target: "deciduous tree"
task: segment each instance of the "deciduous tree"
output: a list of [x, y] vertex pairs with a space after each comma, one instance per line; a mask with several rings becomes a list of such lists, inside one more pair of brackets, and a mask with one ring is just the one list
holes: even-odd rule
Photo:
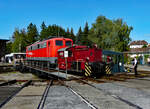
[[99, 47], [104, 49], [118, 51], [122, 51], [120, 52], [128, 50], [128, 44], [130, 41], [130, 36], [129, 38], [130, 33], [133, 28], [128, 26], [125, 22], [122, 21], [122, 19], [112, 20], [108, 19], [104, 16], [98, 16], [95, 23], [92, 24], [92, 27], [89, 32], [88, 39], [92, 41], [92, 42], [97, 44]]

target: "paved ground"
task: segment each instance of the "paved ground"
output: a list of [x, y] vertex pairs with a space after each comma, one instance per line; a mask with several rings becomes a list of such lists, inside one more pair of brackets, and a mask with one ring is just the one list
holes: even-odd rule
[[49, 91], [48, 96], [45, 103], [44, 109], [92, 109], [89, 107], [87, 107], [89, 106], [85, 103], [76, 95], [70, 90], [64, 86], [52, 86]]
[[105, 92], [98, 90], [88, 85], [74, 82], [68, 82], [67, 84], [72, 87], [72, 89], [76, 91], [76, 92], [80, 94], [92, 104], [99, 109], [135, 109], [135, 108], [130, 106], [125, 103], [118, 100], [114, 98], [109, 95], [105, 94]]
[[14, 94], [12, 93], [15, 93], [20, 87], [13, 86], [13, 87], [6, 86], [4, 87], [0, 87], [0, 108], [8, 98]]
[[38, 78], [34, 75], [30, 73], [22, 73], [15, 71], [12, 72], [0, 73], [0, 81], [3, 80], [7, 81], [10, 80], [15, 80], [13, 79], [20, 80], [39, 80], [39, 78]]
[[42, 95], [45, 89], [45, 86], [28, 86], [30, 87], [26, 87], [13, 98], [6, 104], [5, 103], [4, 107], [1, 108], [3, 109], [37, 109], [39, 103]]
[[[22, 89], [19, 93], [15, 96], [6, 104], [1, 108], [3, 109], [35, 109], [37, 108], [40, 101], [42, 95], [45, 89], [47, 83], [45, 82], [36, 81], [36, 82], [31, 83], [34, 85], [31, 85]], [[33, 75], [30, 73], [23, 73], [17, 72], [13, 71], [15, 72], [10, 72], [0, 73], [0, 81], [5, 81], [14, 80], [12, 79], [21, 80], [43, 80], [41, 79], [40, 79], [34, 75]], [[12, 92], [14, 88], [10, 86], [9, 89], [7, 88], [7, 91], [5, 91], [6, 88], [2, 88], [2, 86], [0, 92], [2, 95], [4, 92], [4, 96], [0, 96], [0, 100], [5, 97], [7, 97], [5, 93], [9, 91], [8, 90], [11, 90], [10, 93]], [[18, 82], [17, 84], [13, 85], [13, 86], [17, 87], [21, 85], [22, 84], [24, 83]], [[0, 82], [2, 83], [4, 82]]]
[[101, 89], [105, 92], [112, 94], [110, 95], [115, 95], [135, 105], [141, 108], [145, 109], [149, 109], [150, 105], [150, 81], [140, 80], [132, 79], [134, 80], [129, 80], [126, 82], [119, 82], [109, 83], [97, 84], [93, 84], [97, 87]]

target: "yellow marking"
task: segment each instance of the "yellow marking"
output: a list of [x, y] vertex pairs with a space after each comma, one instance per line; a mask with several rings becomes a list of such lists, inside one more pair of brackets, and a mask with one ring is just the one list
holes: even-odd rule
[[111, 69], [106, 69], [106, 72], [109, 72], [110, 70]]
[[90, 68], [91, 70], [91, 66], [87, 63], [85, 63], [85, 66]]
[[109, 68], [108, 64], [106, 67], [107, 68]]
[[89, 66], [89, 65], [86, 61], [85, 66], [85, 74], [86, 76], [90, 76], [92, 72], [91, 70], [92, 70], [91, 66]]
[[85, 72], [85, 76], [88, 76], [87, 72], [86, 74]]
[[106, 74], [111, 74], [111, 72], [107, 72]]
[[86, 73], [88, 73], [90, 76], [90, 74], [87, 69], [85, 69]]
[[110, 74], [110, 72], [107, 72], [107, 74]]
[[86, 76], [90, 76], [90, 74], [89, 74], [86, 72], [85, 71]]
[[110, 66], [106, 66], [106, 70], [105, 68], [106, 74], [111, 74], [111, 71]]
[[87, 65], [89, 66], [85, 65], [85, 67], [90, 69], [91, 71], [91, 66]]
[[108, 67], [106, 70], [110, 70]]
[[88, 67], [88, 65], [85, 65], [85, 67]]
[[91, 66], [89, 66], [90, 71], [91, 70]]
[[109, 66], [108, 65], [105, 71], [106, 71], [106, 74], [111, 74], [111, 70]]
[[87, 61], [85, 64], [86, 65], [88, 65]]
[[88, 68], [84, 68], [86, 69], [91, 73], [92, 73], [90, 69], [87, 67]]

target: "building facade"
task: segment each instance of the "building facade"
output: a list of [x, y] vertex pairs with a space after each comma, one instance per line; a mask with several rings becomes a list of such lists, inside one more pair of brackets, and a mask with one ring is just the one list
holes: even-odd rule
[[145, 45], [148, 46], [148, 43], [144, 40], [140, 40], [136, 41], [132, 41], [130, 44], [130, 49], [135, 48], [141, 48]]
[[145, 60], [148, 60], [144, 58], [150, 56], [150, 47], [148, 43], [149, 42], [147, 42], [144, 40], [139, 40], [137, 41], [132, 41], [129, 46], [130, 48], [131, 49], [127, 52], [124, 53], [129, 54], [127, 55], [131, 58], [138, 57], [140, 61], [140, 64], [144, 64], [148, 62]]

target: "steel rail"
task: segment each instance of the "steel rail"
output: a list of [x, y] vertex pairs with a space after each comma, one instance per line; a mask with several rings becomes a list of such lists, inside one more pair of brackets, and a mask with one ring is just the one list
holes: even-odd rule
[[0, 84], [0, 86], [4, 86], [14, 84], [18, 81], [16, 80], [11, 80], [7, 82], [5, 82]]
[[91, 103], [87, 100], [81, 95], [75, 91], [70, 87], [67, 87], [76, 95], [83, 101], [90, 107], [93, 109], [99, 109], [96, 107]]
[[45, 102], [50, 88], [53, 84], [53, 80], [54, 82], [53, 78], [49, 83], [45, 89], [45, 90], [43, 94], [39, 104], [37, 108], [38, 109], [43, 109], [44, 107]]
[[30, 80], [25, 83], [18, 89], [7, 98], [0, 104], [0, 108], [3, 106], [11, 99], [19, 92], [25, 87], [26, 87], [31, 84], [32, 80]]

